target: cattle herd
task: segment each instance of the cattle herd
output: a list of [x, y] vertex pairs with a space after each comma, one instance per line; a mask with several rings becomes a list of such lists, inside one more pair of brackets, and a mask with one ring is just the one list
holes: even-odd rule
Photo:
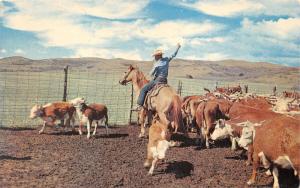
[[[281, 167], [293, 170], [295, 175], [300, 179], [300, 108], [299, 104], [300, 98], [300, 94], [296, 92], [283, 92], [280, 96], [268, 95], [263, 96], [251, 93], [243, 92], [241, 87], [216, 88], [213, 92], [205, 88], [206, 95], [196, 95], [183, 97], [181, 102], [183, 122], [182, 123], [183, 131], [185, 136], [196, 133], [195, 143], [201, 147], [209, 148], [215, 140], [231, 139], [231, 150], [243, 150], [243, 153], [247, 154], [247, 160], [245, 165], [252, 165], [253, 169], [247, 184], [250, 185], [255, 184], [258, 168], [262, 166], [267, 169], [266, 173], [273, 176], [274, 180], [273, 187], [279, 187], [278, 176], [278, 171]], [[108, 127], [108, 110], [106, 106], [102, 104], [86, 104], [85, 98], [78, 98], [65, 102], [55, 102], [44, 105], [36, 105], [32, 107], [30, 114], [30, 118], [34, 118], [39, 117], [43, 119], [44, 123], [39, 133], [43, 133], [46, 125], [54, 125], [56, 120], [65, 120], [64, 127], [71, 126], [74, 130], [75, 116], [79, 119], [79, 127], [78, 131], [81, 136], [82, 132], [82, 126], [87, 124], [87, 138], [90, 138], [90, 129], [94, 121], [95, 127], [93, 133], [95, 135], [99, 123], [105, 124], [106, 129], [106, 134], [109, 134]], [[146, 160], [143, 165], [149, 169], [149, 174], [153, 174], [155, 166], [158, 160], [165, 158], [167, 149], [179, 144], [171, 140], [172, 133], [167, 126], [163, 126], [155, 115], [150, 124]]]

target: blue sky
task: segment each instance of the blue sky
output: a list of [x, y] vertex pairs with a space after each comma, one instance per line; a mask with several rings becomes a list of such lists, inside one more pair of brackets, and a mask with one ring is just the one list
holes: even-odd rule
[[63, 57], [87, 57], [120, 58], [139, 60], [151, 60], [151, 53], [159, 47], [165, 51], [166, 55], [171, 54], [178, 42], [182, 43], [182, 48], [177, 58], [209, 60], [238, 59], [252, 61], [261, 61], [293, 66], [300, 66], [300, 0], [183, 0], [99, 0], [8, 0], [0, 2], [0, 58], [17, 55], [35, 59]]

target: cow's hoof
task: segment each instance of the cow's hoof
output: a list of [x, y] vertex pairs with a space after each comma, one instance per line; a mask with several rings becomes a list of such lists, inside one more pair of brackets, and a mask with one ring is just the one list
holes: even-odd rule
[[94, 132], [93, 135], [94, 137], [96, 134], [96, 132]]
[[144, 167], [147, 168], [148, 168], [152, 165], [151, 164], [147, 159], [144, 163]]
[[138, 137], [140, 138], [144, 138], [146, 136], [144, 134], [140, 133]]
[[170, 141], [169, 144], [170, 147], [176, 147], [180, 146], [180, 143], [175, 141]]
[[43, 131], [39, 131], [38, 134], [43, 134]]
[[254, 181], [253, 180], [249, 180], [247, 183], [247, 185], [253, 185], [254, 183]]
[[79, 132], [79, 135], [82, 135], [82, 132]]
[[87, 135], [87, 139], [90, 139], [90, 135]]
[[247, 161], [246, 164], [246, 166], [250, 166], [251, 164], [251, 162]]
[[271, 176], [272, 174], [270, 170], [268, 170], [264, 173], [268, 176]]
[[197, 145], [201, 145], [201, 143], [200, 139], [196, 139], [195, 144]]

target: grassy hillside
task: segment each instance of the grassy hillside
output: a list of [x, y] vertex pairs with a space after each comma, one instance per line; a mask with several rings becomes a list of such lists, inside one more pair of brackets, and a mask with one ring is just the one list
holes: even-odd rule
[[[190, 60], [176, 59], [171, 62], [170, 76], [180, 78], [189, 76], [198, 79], [212, 80], [229, 81], [234, 81], [266, 83], [289, 86], [295, 88], [299, 88], [300, 71], [300, 67], [289, 67], [263, 62], [250, 62], [239, 60], [209, 61]], [[121, 72], [125, 71], [129, 64], [136, 65], [146, 72], [150, 70], [152, 65], [152, 61], [136, 61], [121, 59], [84, 58], [63, 58], [51, 59], [33, 60], [18, 56], [11, 57], [0, 59], [0, 72], [25, 71], [34, 72], [45, 71], [60, 70], [67, 65], [76, 70], [105, 71], [105, 72], [110, 71]]]

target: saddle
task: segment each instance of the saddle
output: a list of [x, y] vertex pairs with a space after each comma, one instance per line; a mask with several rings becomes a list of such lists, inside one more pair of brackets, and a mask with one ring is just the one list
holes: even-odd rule
[[144, 107], [149, 110], [153, 110], [151, 108], [151, 104], [152, 98], [157, 96], [162, 88], [167, 87], [171, 87], [167, 84], [163, 83], [159, 83], [157, 84], [147, 93], [144, 104]]

